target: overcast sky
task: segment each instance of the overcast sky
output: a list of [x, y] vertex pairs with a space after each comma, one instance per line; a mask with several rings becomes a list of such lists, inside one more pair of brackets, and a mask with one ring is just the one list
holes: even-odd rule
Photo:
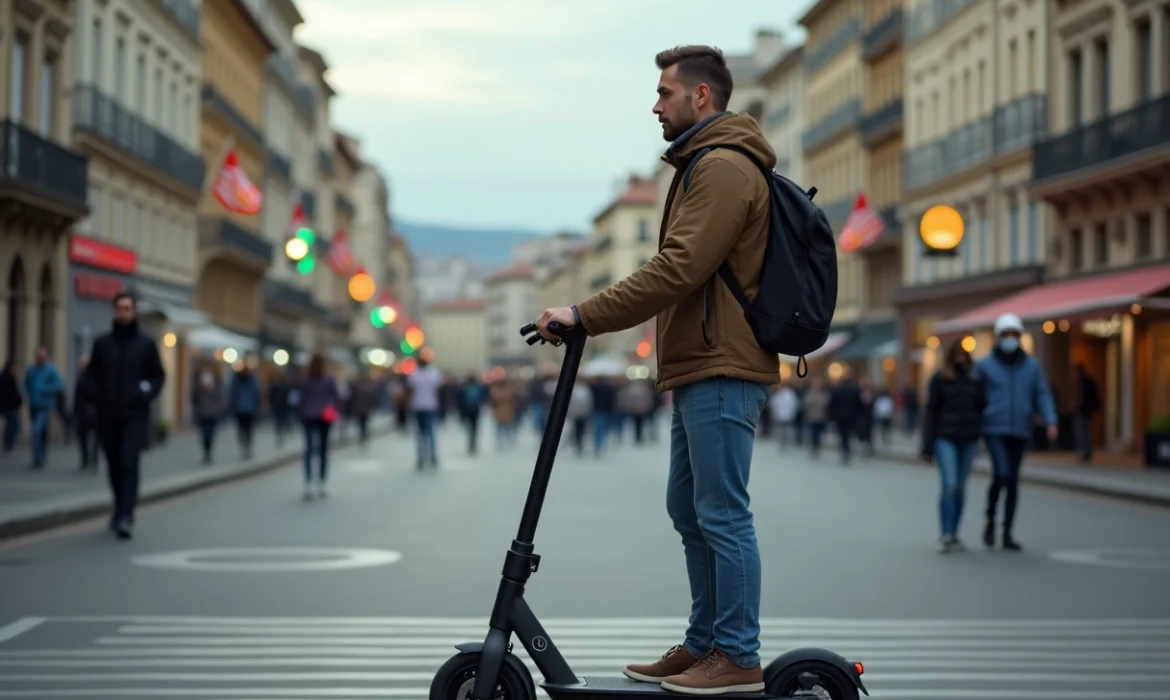
[[332, 102], [334, 123], [361, 140], [363, 154], [380, 167], [390, 182], [393, 216], [421, 222], [482, 226], [511, 226], [541, 230], [569, 228], [583, 231], [630, 171], [651, 172], [666, 145], [652, 111], [658, 74], [652, 60], [656, 51], [680, 43], [708, 43], [731, 53], [748, 53], [757, 27], [778, 28], [797, 41], [802, 35], [795, 21], [810, 4], [809, 0], [326, 0], [298, 0], [306, 21], [297, 34], [298, 40], [321, 51], [331, 66], [330, 81], [340, 95]]

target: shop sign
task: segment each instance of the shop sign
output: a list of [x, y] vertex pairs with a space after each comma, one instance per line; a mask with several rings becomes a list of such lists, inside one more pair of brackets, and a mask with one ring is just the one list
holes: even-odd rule
[[1115, 315], [1108, 319], [1093, 319], [1084, 321], [1081, 326], [1081, 329], [1084, 334], [1100, 338], [1110, 338], [1121, 334], [1122, 330], [1122, 321], [1120, 315]]
[[99, 299], [107, 301], [111, 301], [115, 295], [123, 290], [123, 281], [117, 278], [99, 275], [87, 274], [76, 274], [75, 279], [75, 294], [78, 298], [87, 299]]
[[104, 269], [127, 274], [134, 274], [136, 270], [136, 255], [134, 251], [121, 248], [100, 242], [90, 238], [73, 234], [70, 240], [70, 258], [73, 262], [92, 267]]

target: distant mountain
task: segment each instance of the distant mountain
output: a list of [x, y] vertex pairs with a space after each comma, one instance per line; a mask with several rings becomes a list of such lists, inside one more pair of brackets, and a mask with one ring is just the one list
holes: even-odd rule
[[397, 220], [394, 227], [407, 241], [412, 252], [417, 256], [436, 258], [460, 256], [488, 267], [496, 267], [510, 263], [514, 246], [542, 236], [539, 232], [519, 229], [467, 228], [412, 222]]

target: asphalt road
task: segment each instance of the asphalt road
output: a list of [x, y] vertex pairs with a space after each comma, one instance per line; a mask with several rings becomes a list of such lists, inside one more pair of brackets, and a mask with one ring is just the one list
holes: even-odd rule
[[[458, 434], [446, 433], [438, 472], [417, 473], [408, 439], [398, 435], [335, 453], [329, 498], [302, 502], [299, 466], [142, 511], [135, 540], [118, 543], [97, 523], [0, 548], [0, 698], [215, 698], [426, 698], [430, 676], [458, 642], [482, 637], [505, 550], [514, 535], [536, 448], [530, 433], [510, 452], [489, 447], [479, 459], [463, 455]], [[964, 534], [972, 551], [946, 557], [935, 552], [937, 477], [928, 469], [861, 459], [844, 469], [830, 453], [817, 462], [766, 442], [758, 445], [751, 487], [764, 564], [764, 655], [811, 643], [863, 660], [870, 689], [878, 698], [1170, 699], [1170, 511], [1025, 486], [1018, 521], [1024, 552], [986, 551], [977, 543], [985, 481], [973, 478]], [[529, 600], [579, 674], [615, 673], [629, 660], [654, 658], [680, 638], [689, 604], [680, 546], [664, 512], [665, 444], [618, 447], [602, 459], [564, 454], [554, 477], [536, 542], [543, 564], [530, 585]]]

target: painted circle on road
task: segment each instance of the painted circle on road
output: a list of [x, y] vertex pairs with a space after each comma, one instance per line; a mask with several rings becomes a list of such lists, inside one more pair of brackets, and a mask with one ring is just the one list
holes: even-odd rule
[[389, 565], [401, 561], [402, 553], [388, 550], [312, 547], [244, 547], [189, 550], [156, 553], [134, 557], [133, 564], [143, 567], [195, 571], [241, 572], [286, 572], [331, 571]]
[[1064, 550], [1050, 553], [1049, 558], [1060, 562], [1104, 567], [1170, 571], [1170, 548], [1104, 548], [1098, 549]]

